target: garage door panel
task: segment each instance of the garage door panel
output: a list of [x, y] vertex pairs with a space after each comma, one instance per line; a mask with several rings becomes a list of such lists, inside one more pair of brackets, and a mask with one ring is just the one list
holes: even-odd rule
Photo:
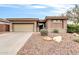
[[33, 32], [33, 24], [14, 24], [13, 27], [13, 31], [28, 31]]

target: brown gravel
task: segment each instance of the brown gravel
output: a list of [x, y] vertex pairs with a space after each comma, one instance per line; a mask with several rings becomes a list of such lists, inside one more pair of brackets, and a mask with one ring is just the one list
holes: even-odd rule
[[3, 34], [5, 32], [0, 32], [0, 34]]
[[79, 53], [79, 43], [73, 41], [73, 37], [74, 38], [71, 34], [67, 33], [63, 34], [56, 34], [50, 35], [48, 36], [62, 35], [63, 39], [63, 41], [59, 43], [56, 42], [52, 40], [53, 41], [46, 41], [42, 39], [43, 37], [39, 35], [41, 34], [38, 33], [34, 33], [32, 36], [25, 44], [18, 52], [17, 54], [20, 55], [78, 55]]

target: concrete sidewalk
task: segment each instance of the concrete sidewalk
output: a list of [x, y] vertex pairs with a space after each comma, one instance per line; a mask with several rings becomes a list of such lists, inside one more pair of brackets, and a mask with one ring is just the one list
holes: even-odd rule
[[5, 33], [0, 35], [0, 54], [3, 55], [16, 55], [17, 54], [17, 50], [18, 52], [19, 50], [30, 37], [32, 34], [32, 32], [27, 32], [29, 33], [25, 32], [12, 32], [8, 33]]

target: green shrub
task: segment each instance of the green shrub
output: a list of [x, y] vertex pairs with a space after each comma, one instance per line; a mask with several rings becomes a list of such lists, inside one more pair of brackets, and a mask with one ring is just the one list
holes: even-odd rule
[[78, 33], [79, 33], [79, 25], [76, 25], [76, 29], [75, 32]]
[[42, 29], [40, 30], [41, 36], [47, 36], [48, 35], [48, 31], [46, 29]]
[[54, 33], [58, 33], [60, 32], [56, 29], [55, 29], [51, 32]]
[[67, 32], [70, 33], [79, 33], [79, 25], [74, 25], [76, 24], [73, 25], [72, 23], [71, 25], [67, 25]]
[[67, 32], [69, 33], [73, 33], [77, 30], [76, 29], [75, 25], [67, 25]]

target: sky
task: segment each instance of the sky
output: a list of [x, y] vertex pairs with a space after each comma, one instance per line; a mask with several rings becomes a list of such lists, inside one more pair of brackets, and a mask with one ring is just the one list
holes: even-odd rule
[[[67, 1], [67, 0], [62, 1], [62, 3], [61, 3], [56, 2], [60, 0], [57, 0], [53, 1], [55, 0], [25, 0], [27, 1], [23, 0], [20, 0], [20, 3], [19, 0], [6, 1], [10, 3], [9, 4], [4, 2], [4, 0], [2, 0], [0, 3], [0, 18], [38, 18], [42, 19], [46, 17], [44, 16], [58, 16], [64, 13], [69, 9], [74, 7], [74, 5], [78, 3], [78, 0], [72, 0]], [[67, 3], [68, 3], [70, 4], [66, 4]], [[70, 1], [70, 3], [68, 2]], [[76, 3], [73, 3], [74, 2]]]

